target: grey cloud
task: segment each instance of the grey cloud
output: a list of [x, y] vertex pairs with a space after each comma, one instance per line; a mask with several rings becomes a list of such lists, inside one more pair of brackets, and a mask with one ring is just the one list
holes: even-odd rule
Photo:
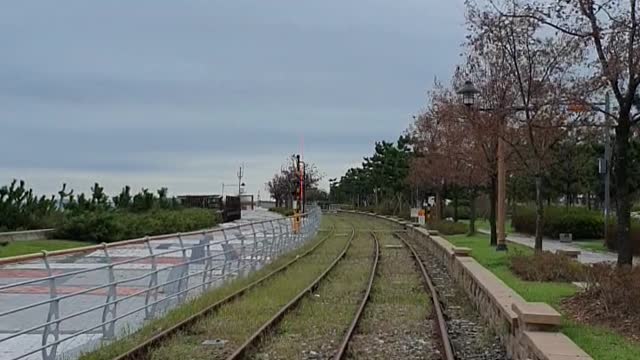
[[[198, 1], [142, 0], [134, 1], [66, 0], [54, 2], [26, 0], [4, 4], [0, 24], [0, 152], [12, 155], [0, 158], [0, 180], [27, 175], [43, 189], [60, 172], [81, 185], [89, 175], [111, 180], [156, 181], [159, 174], [181, 192], [204, 188], [209, 178], [233, 178], [236, 164], [255, 158], [252, 191], [256, 192], [289, 154], [298, 150], [303, 136], [307, 158], [318, 163], [331, 178], [369, 153], [375, 140], [394, 140], [408, 124], [411, 114], [420, 108], [434, 77], [447, 79], [457, 60], [464, 29], [461, 0], [345, 1], [254, 0]], [[201, 172], [196, 164], [216, 167], [215, 171]]]

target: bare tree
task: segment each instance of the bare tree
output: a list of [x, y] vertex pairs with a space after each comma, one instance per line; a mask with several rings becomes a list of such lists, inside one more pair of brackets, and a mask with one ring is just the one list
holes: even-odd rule
[[573, 85], [578, 77], [578, 73], [575, 64], [580, 62], [582, 55], [580, 42], [566, 35], [551, 36], [543, 31], [537, 21], [527, 18], [506, 17], [492, 9], [479, 11], [471, 6], [470, 21], [473, 32], [471, 43], [483, 48], [483, 52], [493, 54], [500, 61], [493, 66], [501, 66], [501, 78], [495, 79], [511, 86], [504, 94], [513, 104], [502, 104], [500, 119], [506, 121], [500, 128], [500, 136], [507, 141], [520, 162], [536, 180], [536, 225], [535, 250], [541, 251], [542, 247], [544, 203], [543, 198], [543, 179], [547, 174], [547, 170], [553, 159], [555, 146], [573, 126], [577, 119], [566, 111], [564, 106], [573, 91]]
[[[633, 260], [631, 242], [629, 237], [631, 204], [629, 171], [630, 139], [631, 129], [640, 119], [636, 114], [638, 101], [637, 92], [640, 82], [640, 20], [638, 16], [638, 0], [549, 0], [532, 2], [519, 0], [512, 0], [505, 3], [492, 4], [503, 16], [514, 19], [528, 19], [547, 26], [560, 36], [566, 36], [576, 40], [589, 50], [590, 57], [583, 63], [593, 72], [591, 77], [579, 85], [600, 93], [607, 91], [612, 93], [617, 103], [617, 113], [604, 113], [615, 122], [615, 184], [616, 188], [618, 265], [631, 265]], [[588, 102], [594, 99], [586, 97], [583, 101]]]

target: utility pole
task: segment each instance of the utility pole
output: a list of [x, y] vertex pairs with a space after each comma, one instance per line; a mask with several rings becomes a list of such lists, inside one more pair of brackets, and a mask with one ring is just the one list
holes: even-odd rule
[[244, 164], [240, 166], [237, 174], [238, 178], [238, 196], [240, 196], [241, 195], [242, 179], [244, 175]]
[[610, 164], [612, 152], [611, 145], [610, 122], [610, 118], [609, 114], [610, 110], [610, 94], [607, 92], [605, 96], [605, 146], [604, 173], [604, 187], [605, 185], [604, 194], [604, 236], [606, 240], [608, 237], [610, 206], [610, 182], [611, 168]]

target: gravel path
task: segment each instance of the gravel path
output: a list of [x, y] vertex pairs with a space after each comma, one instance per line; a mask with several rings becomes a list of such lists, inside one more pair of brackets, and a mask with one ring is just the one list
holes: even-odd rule
[[482, 320], [469, 301], [467, 296], [459, 287], [455, 285], [446, 268], [427, 248], [423, 241], [415, 239], [410, 239], [421, 257], [437, 290], [447, 322], [449, 336], [456, 358], [463, 360], [497, 360], [508, 359], [505, 350], [497, 336], [483, 324]]

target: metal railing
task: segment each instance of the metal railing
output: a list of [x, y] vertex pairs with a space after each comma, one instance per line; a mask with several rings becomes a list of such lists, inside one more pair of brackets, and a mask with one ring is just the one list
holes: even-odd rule
[[[315, 236], [319, 228], [321, 213], [319, 207], [300, 217], [300, 231], [294, 232], [293, 218], [280, 218], [203, 231], [150, 237], [77, 249], [26, 256], [2, 261], [0, 271], [13, 271], [15, 277], [20, 277], [20, 271], [28, 273], [40, 268], [41, 276], [0, 285], [0, 298], [17, 305], [7, 307], [0, 302], [0, 324], [20, 324], [20, 329], [14, 331], [0, 330], [0, 349], [9, 349], [9, 359], [36, 359], [51, 360], [59, 357], [72, 358], [101, 344], [118, 338], [142, 326], [146, 320], [155, 318], [178, 305], [232, 278], [245, 275], [267, 264], [284, 252], [291, 251]], [[19, 294], [35, 294], [30, 299], [39, 296], [43, 298], [26, 305]], [[83, 262], [68, 262], [70, 258]]]

